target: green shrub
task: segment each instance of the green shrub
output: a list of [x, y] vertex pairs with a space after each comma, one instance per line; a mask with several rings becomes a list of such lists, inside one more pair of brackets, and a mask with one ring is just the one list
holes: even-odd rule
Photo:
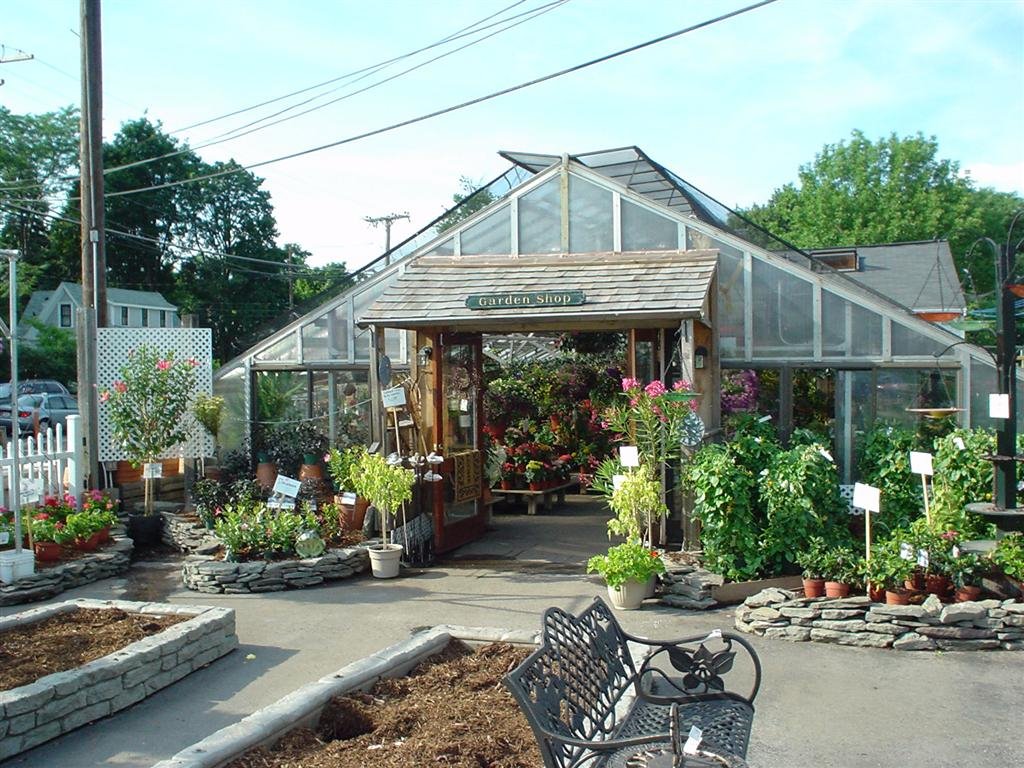
[[[995, 452], [996, 444], [994, 432], [983, 429], [958, 429], [950, 434], [937, 439], [935, 443], [935, 474], [932, 480], [932, 492], [931, 510], [933, 522], [937, 528], [957, 530], [966, 539], [993, 538], [992, 526], [981, 517], [965, 512], [966, 503], [991, 501], [993, 486], [993, 464], [982, 457]], [[965, 448], [958, 447], [961, 441]]]
[[610, 587], [620, 586], [628, 581], [646, 582], [651, 576], [666, 571], [659, 554], [636, 542], [627, 542], [610, 548], [606, 555], [598, 555], [588, 559], [587, 572], [598, 572]]
[[860, 458], [858, 474], [862, 482], [879, 488], [881, 492], [881, 511], [874, 519], [880, 535], [908, 525], [923, 513], [923, 500], [920, 477], [911, 473], [909, 455], [910, 451], [918, 449], [915, 432], [899, 425], [880, 422], [875, 424], [865, 437]]

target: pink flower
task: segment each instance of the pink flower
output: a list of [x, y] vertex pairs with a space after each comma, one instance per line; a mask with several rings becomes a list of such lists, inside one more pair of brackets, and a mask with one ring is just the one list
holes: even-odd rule
[[111, 394], [108, 390], [104, 390], [100, 393], [99, 402], [102, 403], [106, 403], [111, 399]]
[[193, 368], [198, 367], [199, 363], [198, 362], [194, 357], [190, 357], [187, 361], [188, 365]]
[[640, 383], [637, 379], [626, 377], [621, 380], [622, 391], [626, 392], [632, 389], [640, 388]]
[[162, 371], [167, 371], [171, 366], [171, 362], [168, 360], [159, 360], [156, 365], [157, 370]]
[[122, 381], [118, 380], [113, 383], [113, 388], [116, 392], [120, 394], [124, 394], [127, 390], [127, 385]]
[[654, 380], [647, 385], [644, 390], [649, 397], [656, 397], [666, 393], [666, 388], [660, 380]]
[[691, 390], [692, 385], [689, 381], [683, 380], [677, 380], [673, 385], [673, 390], [678, 391], [687, 391]]
[[323, 459], [324, 462], [329, 462], [330, 460], [331, 455], [329, 452], [324, 454]]

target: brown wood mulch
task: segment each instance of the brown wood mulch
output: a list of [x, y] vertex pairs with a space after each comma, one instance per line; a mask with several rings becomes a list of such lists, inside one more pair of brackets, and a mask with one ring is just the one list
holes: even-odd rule
[[32, 682], [46, 675], [75, 668], [102, 657], [191, 617], [173, 615], [167, 616], [129, 613], [119, 609], [83, 609], [79, 608], [21, 627], [17, 627], [0, 632], [0, 691], [9, 690]]
[[501, 678], [523, 660], [530, 650], [506, 644], [492, 644], [473, 651], [453, 642], [440, 654], [418, 666], [408, 677], [380, 681], [369, 693], [358, 693], [332, 699], [315, 729], [299, 728], [288, 733], [273, 748], [257, 748], [230, 763], [227, 768], [414, 768], [422, 766], [442, 766], [446, 768], [540, 768], [542, 762], [531, 730]]

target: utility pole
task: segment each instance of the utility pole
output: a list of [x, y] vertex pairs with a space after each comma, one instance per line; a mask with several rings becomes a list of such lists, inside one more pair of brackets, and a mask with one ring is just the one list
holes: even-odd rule
[[[7, 55], [5, 46], [0, 46], [0, 64], [17, 62], [30, 60], [34, 59], [34, 55], [15, 49], [17, 53], [11, 56]], [[0, 78], [0, 85], [3, 85], [5, 81]]]
[[80, 0], [81, 76], [81, 128], [80, 132], [81, 204], [81, 274], [83, 306], [77, 317], [78, 363], [78, 397], [83, 426], [91, 485], [95, 486], [99, 480], [98, 448], [97, 327], [105, 326], [107, 321], [104, 189], [102, 150], [102, 60], [100, 0]]
[[393, 213], [377, 217], [365, 216], [364, 221], [375, 228], [383, 224], [385, 231], [385, 265], [390, 265], [391, 238], [390, 236], [392, 223], [396, 220], [404, 219], [406, 220], [410, 219], [408, 211], [403, 213]]

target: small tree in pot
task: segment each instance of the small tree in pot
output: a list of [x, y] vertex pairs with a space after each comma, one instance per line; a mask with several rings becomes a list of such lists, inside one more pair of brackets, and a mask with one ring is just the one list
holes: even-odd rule
[[388, 542], [388, 523], [391, 516], [399, 511], [403, 504], [411, 500], [415, 475], [413, 471], [390, 463], [380, 455], [367, 453], [361, 457], [352, 477], [358, 495], [365, 497], [377, 510], [381, 519], [382, 544], [369, 547], [373, 575], [378, 578], [391, 578], [398, 575], [400, 558], [404, 547]]

